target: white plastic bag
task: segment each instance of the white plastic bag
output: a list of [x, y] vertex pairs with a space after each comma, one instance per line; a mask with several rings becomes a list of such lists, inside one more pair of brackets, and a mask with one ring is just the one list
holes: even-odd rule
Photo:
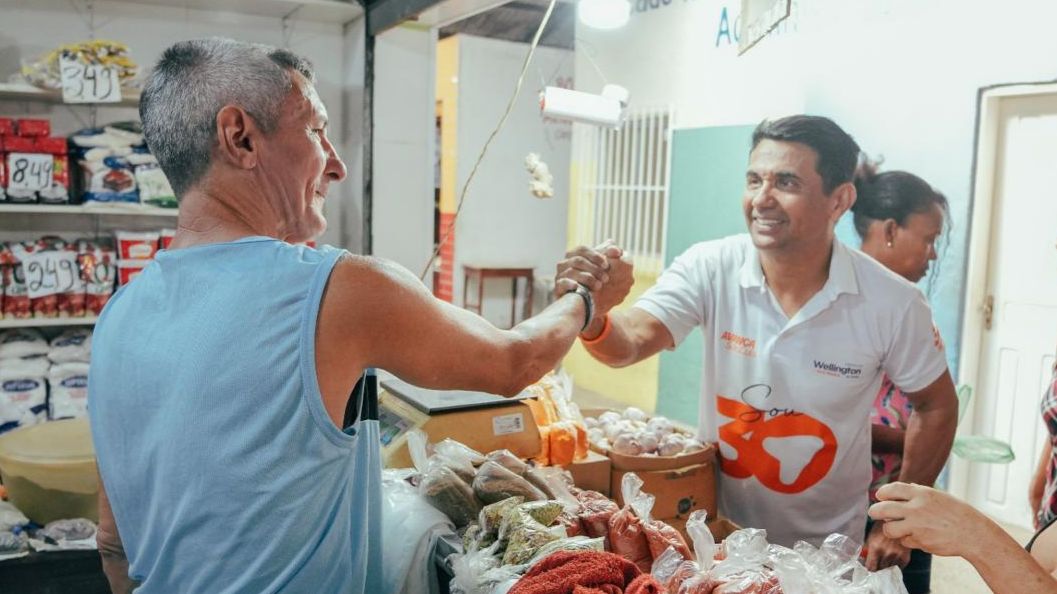
[[80, 418], [87, 415], [87, 392], [89, 364], [81, 362], [70, 362], [62, 364], [53, 365], [48, 375], [48, 380], [50, 388], [50, 396], [48, 400], [49, 418], [53, 420], [68, 418]]
[[399, 473], [385, 472], [383, 478], [382, 525], [383, 533], [390, 536], [382, 540], [383, 580], [384, 594], [416, 594], [429, 591], [429, 565], [435, 540], [447, 534], [454, 534], [454, 526], [446, 516], [427, 502], [412, 485], [401, 479]]
[[51, 340], [47, 357], [53, 363], [60, 363], [79, 362], [88, 363], [90, 359], [92, 331], [87, 328], [73, 328], [63, 332]]

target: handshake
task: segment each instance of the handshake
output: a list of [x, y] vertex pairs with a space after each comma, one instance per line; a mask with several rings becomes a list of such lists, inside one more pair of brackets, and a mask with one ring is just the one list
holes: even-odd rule
[[[578, 284], [586, 287], [592, 294], [594, 301], [594, 321], [600, 320], [615, 306], [624, 301], [634, 283], [632, 263], [625, 257], [622, 249], [613, 244], [612, 240], [608, 240], [596, 248], [580, 246], [566, 253], [566, 258], [557, 264], [554, 291], [557, 298], [575, 289]], [[591, 323], [593, 328], [600, 328], [600, 324]], [[589, 330], [584, 335], [595, 334]]]

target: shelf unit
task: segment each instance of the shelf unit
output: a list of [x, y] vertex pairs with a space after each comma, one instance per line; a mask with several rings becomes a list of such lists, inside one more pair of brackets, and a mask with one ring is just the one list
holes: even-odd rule
[[61, 90], [53, 90], [43, 89], [24, 83], [0, 83], [0, 101], [35, 102], [54, 104], [95, 106], [138, 107], [140, 96], [138, 91], [131, 93], [123, 89], [121, 102], [109, 103], [64, 104]]
[[0, 215], [7, 214], [75, 215], [124, 216], [145, 216], [175, 218], [178, 216], [178, 209], [172, 208], [163, 208], [139, 204], [100, 203], [98, 206], [94, 204], [72, 205], [20, 204], [6, 204], [0, 203]]
[[344, 24], [354, 20], [363, 14], [363, 8], [355, 1], [339, 0], [183, 0], [174, 3], [170, 0], [126, 0], [133, 4], [175, 6], [194, 9], [227, 12], [293, 20], [301, 20], [324, 23]]
[[64, 318], [38, 318], [16, 319], [0, 319], [0, 330], [5, 329], [35, 327], [33, 328], [46, 327], [72, 326], [95, 325], [98, 320], [98, 316], [87, 316], [79, 318], [68, 317]]

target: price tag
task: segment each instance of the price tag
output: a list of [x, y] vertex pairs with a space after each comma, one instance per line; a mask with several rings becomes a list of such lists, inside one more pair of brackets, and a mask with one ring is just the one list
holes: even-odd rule
[[53, 176], [54, 158], [52, 154], [10, 153], [7, 158], [7, 167], [9, 176], [7, 190], [39, 191], [51, 187]]
[[67, 103], [109, 103], [121, 101], [121, 88], [117, 70], [113, 68], [95, 64], [85, 64], [77, 60], [64, 57], [60, 57], [60, 65], [63, 96], [63, 101]]
[[33, 299], [55, 294], [83, 292], [84, 284], [77, 261], [77, 254], [69, 251], [45, 251], [25, 255], [21, 260], [29, 297]]

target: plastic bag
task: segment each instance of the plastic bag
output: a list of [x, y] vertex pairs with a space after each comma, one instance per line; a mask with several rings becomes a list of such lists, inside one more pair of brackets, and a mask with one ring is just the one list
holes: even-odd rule
[[496, 584], [502, 583], [518, 577], [511, 569], [503, 567], [496, 553], [500, 543], [497, 542], [489, 547], [476, 550], [470, 550], [460, 555], [454, 555], [450, 558], [454, 576], [451, 582], [451, 589], [452, 593], [469, 594], [492, 594]]
[[74, 328], [63, 332], [50, 341], [47, 357], [53, 363], [59, 364], [63, 363], [78, 362], [88, 363], [90, 359], [92, 330], [87, 328]]
[[500, 540], [506, 542], [506, 546], [503, 556], [503, 565], [519, 565], [525, 563], [531, 559], [544, 544], [560, 539], [557, 535], [535, 519], [526, 507], [527, 503], [508, 511], [500, 531]]
[[49, 419], [54, 420], [68, 418], [79, 418], [87, 416], [87, 392], [89, 364], [84, 362], [70, 362], [52, 366], [47, 377], [50, 387], [50, 396], [48, 400], [48, 413]]
[[610, 519], [620, 510], [616, 503], [600, 493], [593, 491], [580, 491], [575, 495], [580, 504], [579, 515], [581, 524], [586, 535], [593, 538], [600, 537], [608, 538]]
[[492, 504], [486, 505], [480, 513], [478, 521], [480, 528], [482, 541], [480, 546], [485, 546], [489, 545], [497, 539], [500, 527], [506, 516], [510, 511], [520, 505], [524, 502], [524, 498], [520, 496], [516, 496]]
[[657, 557], [669, 548], [674, 548], [687, 560], [692, 558], [689, 547], [681, 533], [670, 525], [660, 520], [643, 520], [643, 526], [652, 557]]
[[653, 508], [654, 496], [641, 492], [642, 480], [633, 473], [627, 473], [622, 480], [622, 495], [626, 504], [624, 508], [612, 516], [609, 521], [609, 542], [611, 551], [634, 563], [644, 572], [648, 572], [652, 564], [652, 557], [639, 510], [645, 510], [648, 517], [648, 510]]
[[564, 507], [558, 502], [554, 501], [539, 501], [535, 502], [525, 502], [518, 507], [542, 525], [546, 527], [551, 526], [562, 512]]
[[454, 526], [446, 516], [427, 502], [416, 489], [403, 479], [400, 473], [387, 470], [383, 472], [382, 528], [385, 534], [399, 535], [399, 538], [382, 538], [383, 581], [385, 594], [416, 593], [427, 591], [429, 582], [429, 566], [435, 540], [441, 536], [453, 533]]
[[550, 464], [555, 465], [568, 465], [573, 463], [576, 458], [577, 444], [577, 430], [575, 424], [569, 421], [558, 421], [550, 426], [549, 437]]
[[12, 530], [29, 524], [30, 520], [18, 509], [12, 504], [8, 502], [0, 500], [0, 532], [8, 532]]
[[486, 457], [479, 452], [459, 442], [448, 437], [434, 445], [434, 452], [439, 455], [446, 458], [466, 460], [474, 467], [478, 467], [486, 461]]
[[418, 429], [408, 434], [408, 445], [412, 461], [421, 474], [419, 485], [419, 492], [434, 507], [448, 516], [457, 528], [461, 528], [473, 522], [481, 511], [481, 503], [476, 499], [472, 488], [439, 458], [426, 456], [426, 435]]
[[39, 355], [46, 355], [49, 349], [48, 344], [40, 332], [32, 328], [21, 328], [8, 330], [0, 333], [0, 359], [13, 359]]
[[519, 476], [525, 475], [529, 468], [527, 464], [507, 449], [493, 451], [487, 454], [484, 461], [492, 461], [502, 466], [513, 473]]
[[686, 528], [694, 544], [695, 560], [686, 560], [683, 553], [671, 546], [654, 559], [652, 573], [668, 590], [672, 594], [683, 592], [687, 594], [696, 594], [696, 592], [710, 592], [716, 585], [709, 572], [713, 565], [716, 546], [713, 535], [707, 525], [707, 511], [697, 510], [691, 514], [687, 521]]
[[529, 562], [530, 566], [531, 565], [553, 553], [561, 551], [593, 551], [604, 552], [604, 538], [590, 538], [582, 536], [577, 536], [556, 540], [546, 544], [541, 547]]
[[536, 501], [545, 500], [546, 496], [522, 477], [517, 475], [494, 461], [487, 461], [479, 469], [473, 482], [473, 493], [482, 501], [486, 503], [494, 503], [510, 497], [521, 496], [527, 501]]

